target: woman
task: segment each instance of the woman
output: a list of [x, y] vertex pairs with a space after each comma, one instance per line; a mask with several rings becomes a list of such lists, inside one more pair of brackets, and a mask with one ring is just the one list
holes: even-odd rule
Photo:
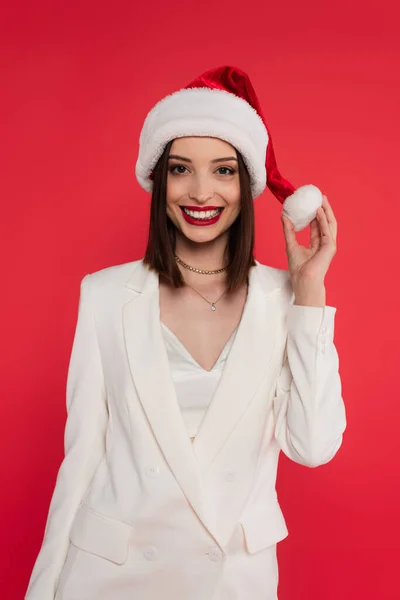
[[[280, 449], [295, 462], [312, 468], [330, 461], [340, 447], [346, 422], [336, 350], [333, 340], [335, 307], [326, 306], [324, 278], [336, 249], [337, 224], [329, 201], [312, 185], [295, 190], [278, 172], [270, 139], [253, 89], [247, 75], [235, 67], [222, 67], [203, 74], [186, 88], [162, 100], [148, 115], [142, 129], [136, 174], [141, 185], [152, 193], [149, 241], [144, 259], [103, 269], [82, 279], [77, 323], [68, 375], [65, 453], [51, 502], [43, 543], [32, 574], [25, 600], [276, 600], [278, 584], [276, 544], [288, 535], [274, 486]], [[287, 271], [260, 264], [253, 259], [254, 225], [253, 201], [267, 184], [284, 206], [282, 218], [289, 267]], [[294, 233], [310, 223], [310, 247], [299, 246]]]

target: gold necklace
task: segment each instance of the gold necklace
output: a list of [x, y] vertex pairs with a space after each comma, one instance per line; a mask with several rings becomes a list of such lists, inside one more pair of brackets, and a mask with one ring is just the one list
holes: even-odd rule
[[228, 267], [226, 266], [220, 269], [214, 270], [207, 270], [197, 269], [190, 266], [182, 261], [179, 257], [175, 255], [175, 260], [183, 267], [199, 274], [212, 275], [220, 273], [226, 271]]
[[189, 287], [205, 300], [207, 303], [211, 305], [211, 310], [214, 311], [216, 310], [216, 306], [215, 306], [220, 299], [225, 295], [226, 291], [226, 289], [223, 293], [216, 301], [212, 302], [206, 299], [203, 295], [190, 285], [186, 282], [185, 282], [188, 287]]

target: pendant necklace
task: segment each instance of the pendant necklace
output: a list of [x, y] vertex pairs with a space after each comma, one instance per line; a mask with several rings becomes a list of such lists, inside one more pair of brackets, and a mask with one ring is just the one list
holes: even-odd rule
[[225, 295], [226, 291], [223, 292], [223, 293], [216, 301], [212, 302], [208, 300], [194, 288], [190, 285], [186, 283], [186, 285], [187, 285], [200, 296], [209, 304], [211, 305], [211, 310], [214, 311], [216, 310], [216, 305], [219, 300]]

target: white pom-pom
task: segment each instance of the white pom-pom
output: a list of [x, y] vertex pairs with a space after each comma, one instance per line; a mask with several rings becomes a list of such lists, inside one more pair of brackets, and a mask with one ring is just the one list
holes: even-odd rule
[[310, 184], [299, 187], [293, 194], [286, 198], [283, 204], [283, 214], [291, 220], [294, 226], [295, 232], [300, 231], [306, 227], [316, 216], [317, 211], [320, 206], [322, 206], [322, 192], [315, 186]]

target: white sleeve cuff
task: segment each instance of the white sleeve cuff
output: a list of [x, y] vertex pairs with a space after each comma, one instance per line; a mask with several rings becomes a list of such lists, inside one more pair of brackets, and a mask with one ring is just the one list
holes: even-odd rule
[[318, 335], [320, 332], [324, 333], [333, 332], [336, 311], [336, 307], [330, 306], [317, 307], [289, 304], [288, 311], [288, 331], [291, 332], [299, 330], [304, 331], [313, 332]]

